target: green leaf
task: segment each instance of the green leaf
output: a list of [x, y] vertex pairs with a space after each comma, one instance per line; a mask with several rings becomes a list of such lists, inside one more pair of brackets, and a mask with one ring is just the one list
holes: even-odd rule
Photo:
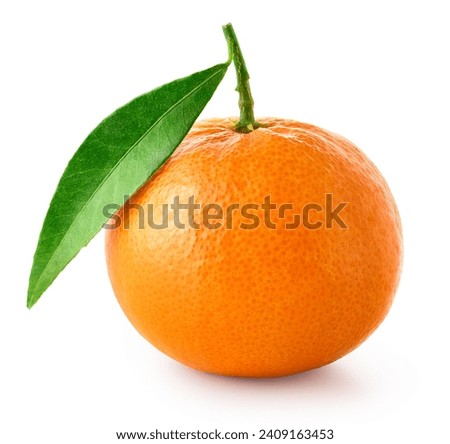
[[113, 113], [98, 125], [85, 140], [69, 163], [61, 178], [45, 218], [35, 254], [29, 282], [27, 305], [30, 309], [64, 268], [95, 235], [106, 221], [103, 209], [108, 204], [122, 205], [124, 196], [133, 194], [169, 157], [183, 139], [211, 97], [224, 76], [229, 63], [218, 65], [184, 78], [176, 80], [138, 97]]

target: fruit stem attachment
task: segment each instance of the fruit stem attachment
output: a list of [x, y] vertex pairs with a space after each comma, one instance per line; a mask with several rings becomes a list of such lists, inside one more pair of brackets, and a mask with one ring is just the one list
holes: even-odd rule
[[236, 90], [239, 94], [239, 100], [240, 118], [235, 127], [236, 132], [248, 133], [262, 126], [255, 120], [253, 107], [254, 103], [251, 92], [249, 81], [250, 77], [234, 30], [232, 25], [229, 23], [223, 26], [223, 31], [227, 41], [229, 54], [228, 63], [234, 62], [237, 78], [237, 85]]

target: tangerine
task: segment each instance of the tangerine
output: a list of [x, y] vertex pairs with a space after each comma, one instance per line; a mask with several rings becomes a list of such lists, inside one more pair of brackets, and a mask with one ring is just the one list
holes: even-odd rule
[[361, 344], [384, 319], [391, 305], [399, 279], [402, 254], [402, 238], [399, 214], [388, 185], [376, 167], [357, 147], [341, 136], [311, 125], [289, 120], [268, 118], [259, 120], [259, 128], [247, 133], [237, 132], [232, 120], [212, 119], [197, 123], [166, 163], [130, 199], [114, 216], [123, 223], [106, 232], [106, 255], [109, 274], [116, 297], [126, 315], [138, 331], [157, 348], [178, 361], [196, 369], [217, 374], [251, 377], [270, 377], [288, 375], [319, 367], [337, 360]]

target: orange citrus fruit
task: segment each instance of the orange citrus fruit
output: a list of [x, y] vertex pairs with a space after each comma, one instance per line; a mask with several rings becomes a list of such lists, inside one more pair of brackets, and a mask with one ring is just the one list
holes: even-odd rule
[[[236, 132], [230, 120], [212, 119], [197, 123], [174, 153], [153, 177], [137, 191], [115, 216], [123, 222], [105, 233], [108, 270], [114, 291], [123, 310], [136, 329], [157, 348], [173, 358], [193, 368], [218, 374], [251, 377], [269, 377], [287, 375], [323, 366], [347, 354], [367, 338], [384, 319], [391, 305], [398, 282], [402, 255], [402, 241], [400, 221], [396, 205], [387, 184], [373, 163], [355, 146], [343, 137], [311, 125], [288, 120], [267, 118], [259, 120], [261, 127], [247, 134]], [[186, 205], [190, 200], [198, 206], [192, 211], [172, 211], [174, 201]]]

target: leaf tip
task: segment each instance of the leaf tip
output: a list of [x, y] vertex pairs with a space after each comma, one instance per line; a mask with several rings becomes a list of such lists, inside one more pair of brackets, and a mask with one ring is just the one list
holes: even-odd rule
[[37, 297], [36, 295], [33, 291], [29, 290], [27, 297], [26, 305], [28, 309], [31, 309], [35, 304], [38, 300], [40, 296], [38, 295]]

